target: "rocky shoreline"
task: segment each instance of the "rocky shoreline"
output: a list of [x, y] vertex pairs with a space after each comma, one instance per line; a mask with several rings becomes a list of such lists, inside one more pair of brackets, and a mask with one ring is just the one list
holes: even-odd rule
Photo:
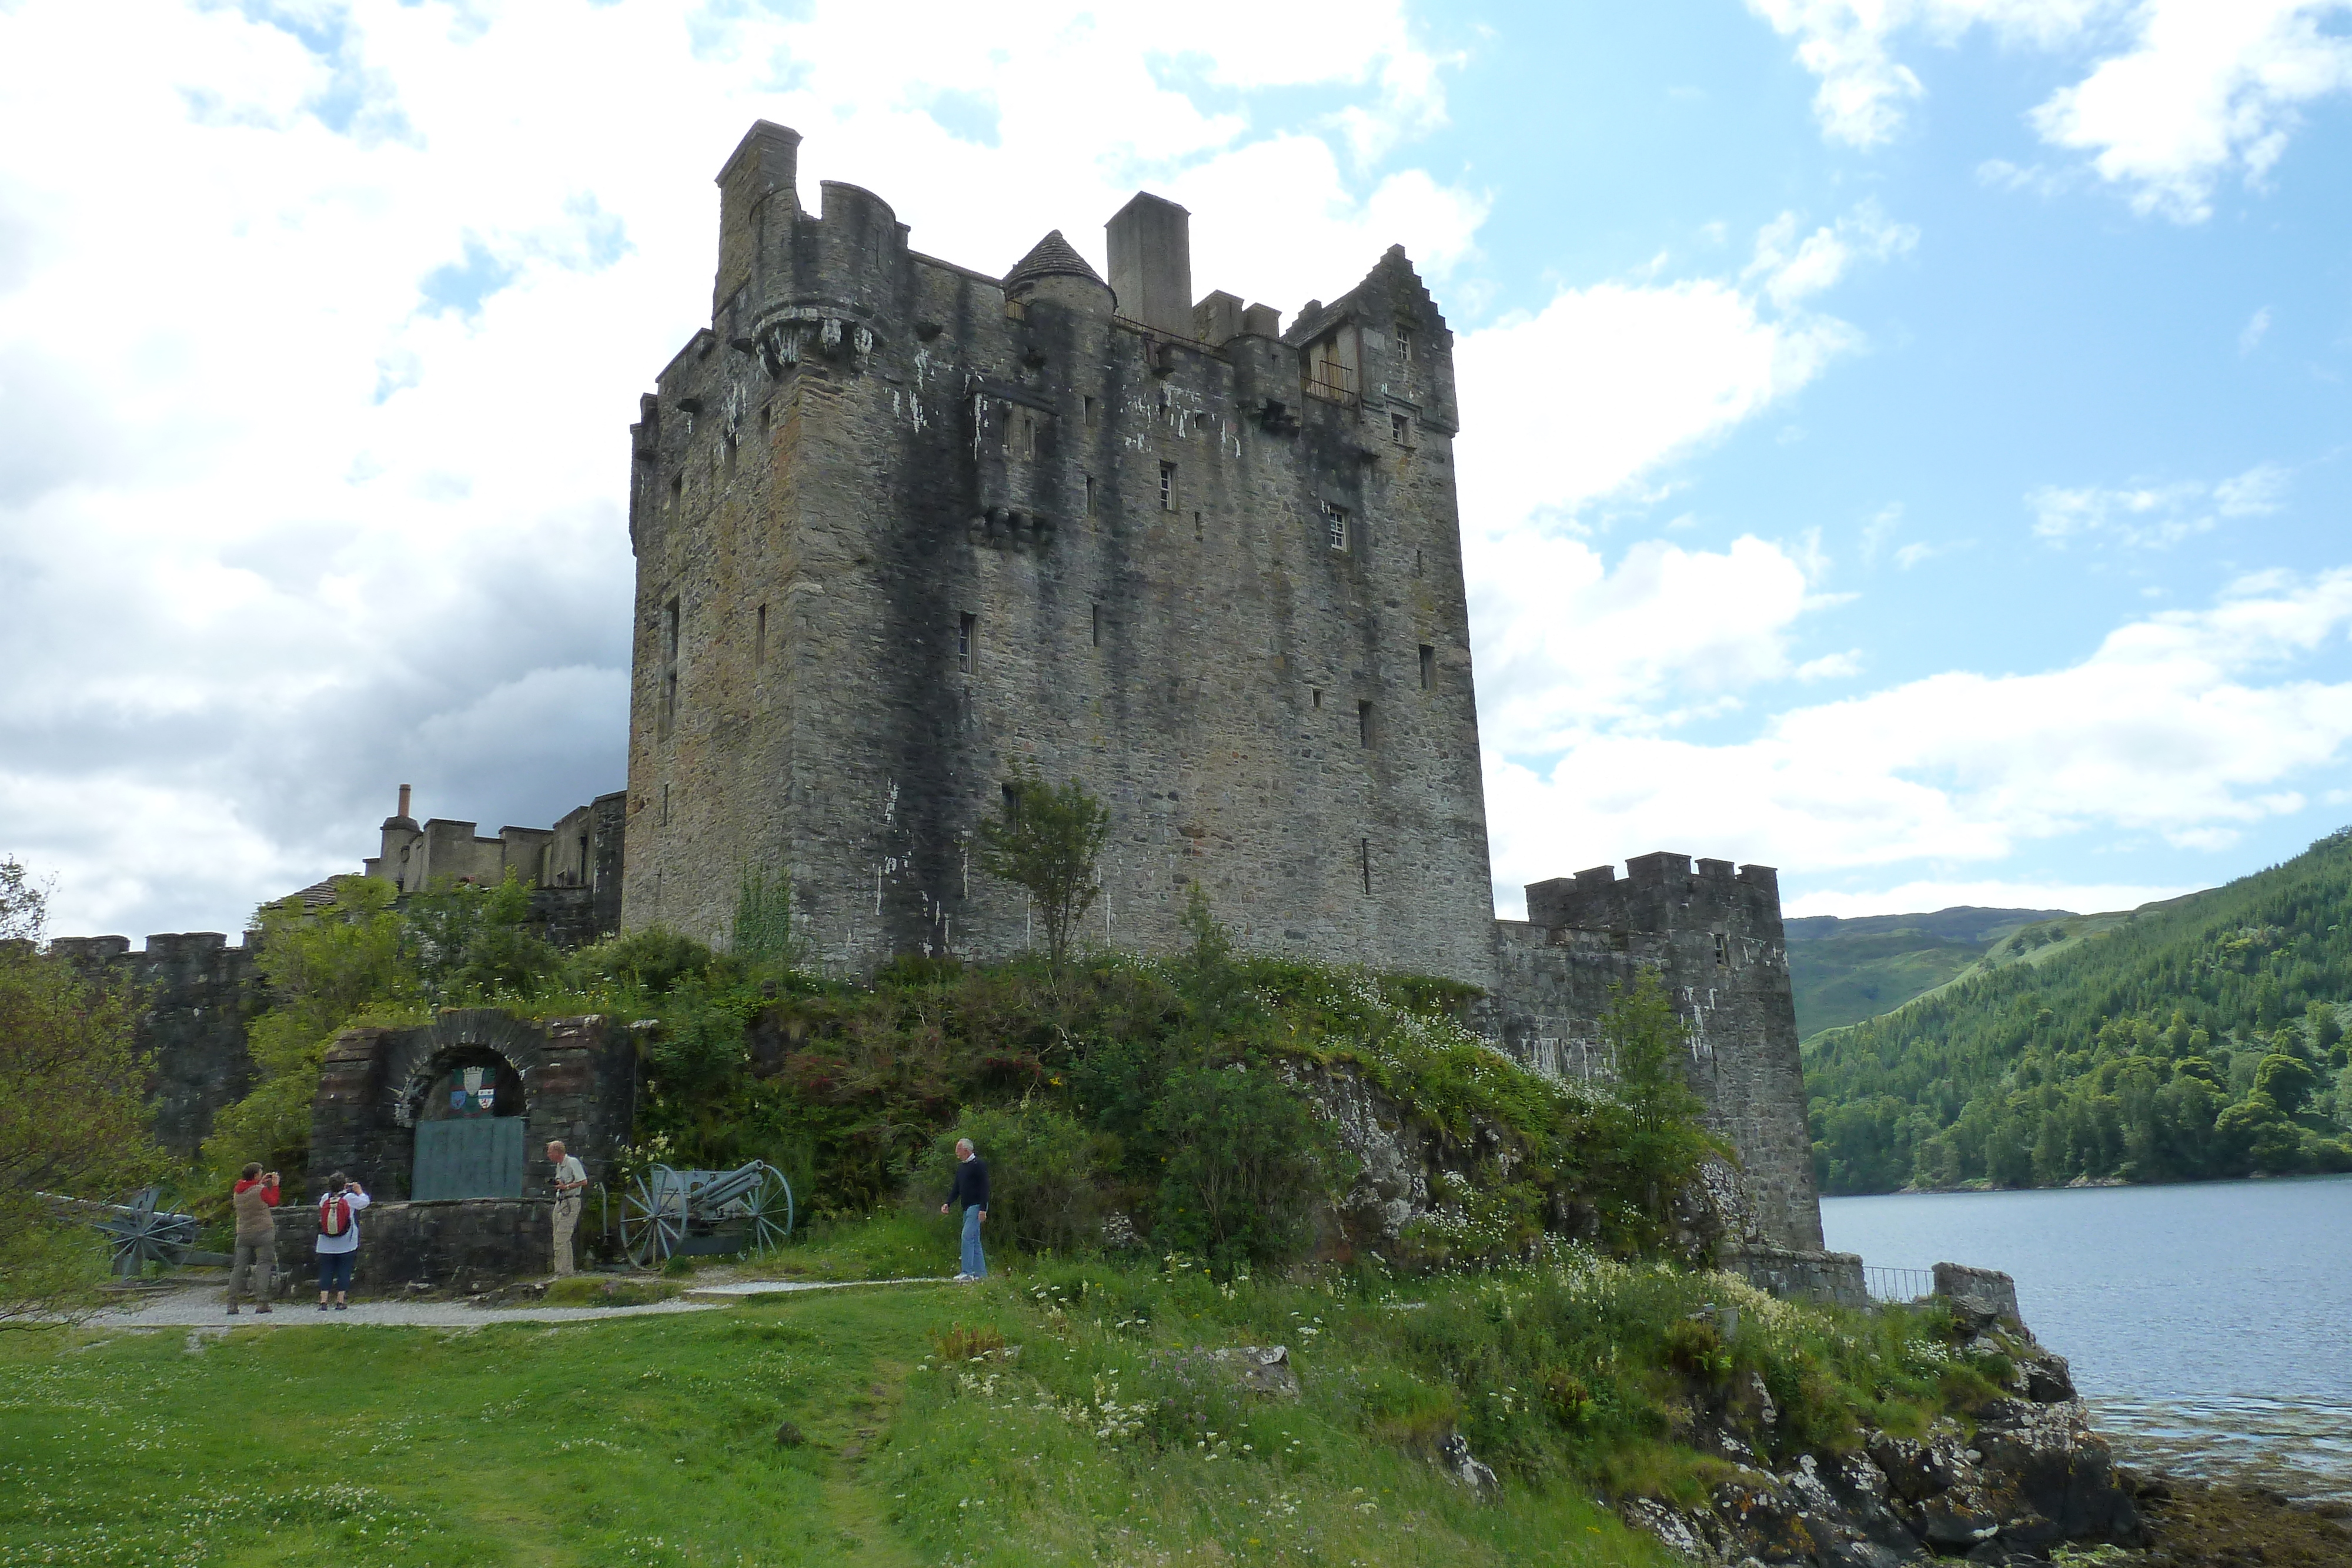
[[2011, 1298], [1957, 1304], [1967, 1353], [2010, 1367], [2001, 1394], [1914, 1438], [1873, 1429], [1847, 1452], [1800, 1456], [1793, 1467], [1775, 1473], [1758, 1458], [1778, 1415], [1761, 1388], [1729, 1391], [1696, 1416], [1692, 1438], [1724, 1459], [1730, 1471], [1698, 1505], [1640, 1497], [1622, 1503], [1622, 1516], [1688, 1559], [1713, 1568], [1903, 1568], [1956, 1560], [1994, 1568], [2344, 1568], [2352, 1563], [2352, 1505], [2291, 1499], [2274, 1490], [2164, 1475], [2118, 1465], [2076, 1392], [2065, 1360], [2034, 1343], [2017, 1318]]

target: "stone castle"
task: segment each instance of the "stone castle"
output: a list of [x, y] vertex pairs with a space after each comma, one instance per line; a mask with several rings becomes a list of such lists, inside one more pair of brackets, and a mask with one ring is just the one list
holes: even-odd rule
[[551, 934], [574, 938], [657, 925], [722, 939], [747, 874], [788, 875], [796, 928], [814, 960], [855, 975], [903, 953], [997, 959], [1030, 944], [1025, 895], [973, 872], [969, 846], [1019, 768], [1083, 782], [1113, 813], [1089, 941], [1146, 951], [1172, 948], [1195, 883], [1245, 949], [1454, 977], [1483, 992], [1473, 1019], [1502, 1049], [1545, 1071], [1605, 1074], [1595, 1026], [1615, 984], [1656, 969], [1692, 1027], [1692, 1078], [1740, 1160], [1756, 1245], [1816, 1252], [1822, 1243], [1775, 873], [1663, 852], [1528, 887], [1527, 921], [1494, 918], [1452, 444], [1458, 428], [1449, 329], [1401, 247], [1334, 302], [1310, 301], [1292, 318], [1218, 290], [1193, 298], [1185, 208], [1139, 193], [1108, 223], [1108, 281], [1053, 232], [1001, 277], [924, 255], [879, 196], [832, 181], [804, 202], [793, 130], [759, 122], [723, 166], [713, 316], [660, 373], [631, 434], [630, 530], [636, 560], [628, 785], [545, 829], [477, 837], [472, 823], [410, 820], [405, 791], [368, 871], [415, 890], [443, 875], [495, 880], [509, 867], [541, 891]]

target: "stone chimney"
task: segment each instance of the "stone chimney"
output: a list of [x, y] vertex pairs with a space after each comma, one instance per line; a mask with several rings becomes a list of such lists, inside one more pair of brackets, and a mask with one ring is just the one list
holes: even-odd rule
[[1177, 336], [1192, 338], [1194, 326], [1189, 256], [1189, 210], [1149, 193], [1139, 193], [1106, 225], [1111, 286], [1120, 315]]

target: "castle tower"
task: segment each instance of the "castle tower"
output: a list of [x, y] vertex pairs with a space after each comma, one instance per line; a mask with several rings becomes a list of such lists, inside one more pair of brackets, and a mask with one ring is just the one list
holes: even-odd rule
[[1498, 1042], [1524, 1062], [1560, 1077], [1606, 1077], [1612, 1071], [1597, 1022], [1613, 1003], [1612, 988], [1630, 985], [1643, 968], [1655, 971], [1691, 1034], [1687, 1078], [1704, 1103], [1706, 1122], [1736, 1150], [1743, 1187], [1768, 1243], [1813, 1252], [1823, 1244], [1776, 870], [1658, 852], [1629, 859], [1623, 879], [1608, 865], [1526, 886], [1528, 920], [1496, 922], [1496, 978], [1484, 1020]]
[[1087, 785], [1113, 812], [1103, 894], [1083, 935], [1121, 948], [1169, 949], [1193, 883], [1248, 948], [1487, 981], [1494, 963], [1490, 883], [1451, 448], [1456, 427], [1450, 333], [1401, 248], [1389, 251], [1358, 287], [1280, 329], [1278, 313], [1220, 292], [1192, 299], [1185, 209], [1141, 193], [1108, 224], [1108, 285], [1055, 233], [1001, 277], [920, 255], [879, 196], [829, 181], [811, 205], [796, 188], [797, 133], [761, 122], [723, 168], [714, 318], [662, 372], [634, 431], [631, 531], [637, 564], [624, 922], [724, 937], [746, 873], [790, 876], [798, 928], [818, 962], [855, 973], [903, 952], [1001, 957], [1031, 940], [1025, 896], [971, 867], [970, 841], [1016, 764]]

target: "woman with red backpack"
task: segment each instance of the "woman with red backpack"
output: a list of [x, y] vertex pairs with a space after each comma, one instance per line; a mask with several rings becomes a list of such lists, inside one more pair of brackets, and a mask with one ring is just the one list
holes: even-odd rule
[[357, 1214], [369, 1206], [370, 1199], [361, 1185], [339, 1172], [329, 1177], [327, 1192], [319, 1204], [319, 1234], [316, 1244], [319, 1270], [319, 1311], [330, 1311], [329, 1294], [334, 1294], [333, 1311], [348, 1310], [347, 1297], [359, 1241]]

